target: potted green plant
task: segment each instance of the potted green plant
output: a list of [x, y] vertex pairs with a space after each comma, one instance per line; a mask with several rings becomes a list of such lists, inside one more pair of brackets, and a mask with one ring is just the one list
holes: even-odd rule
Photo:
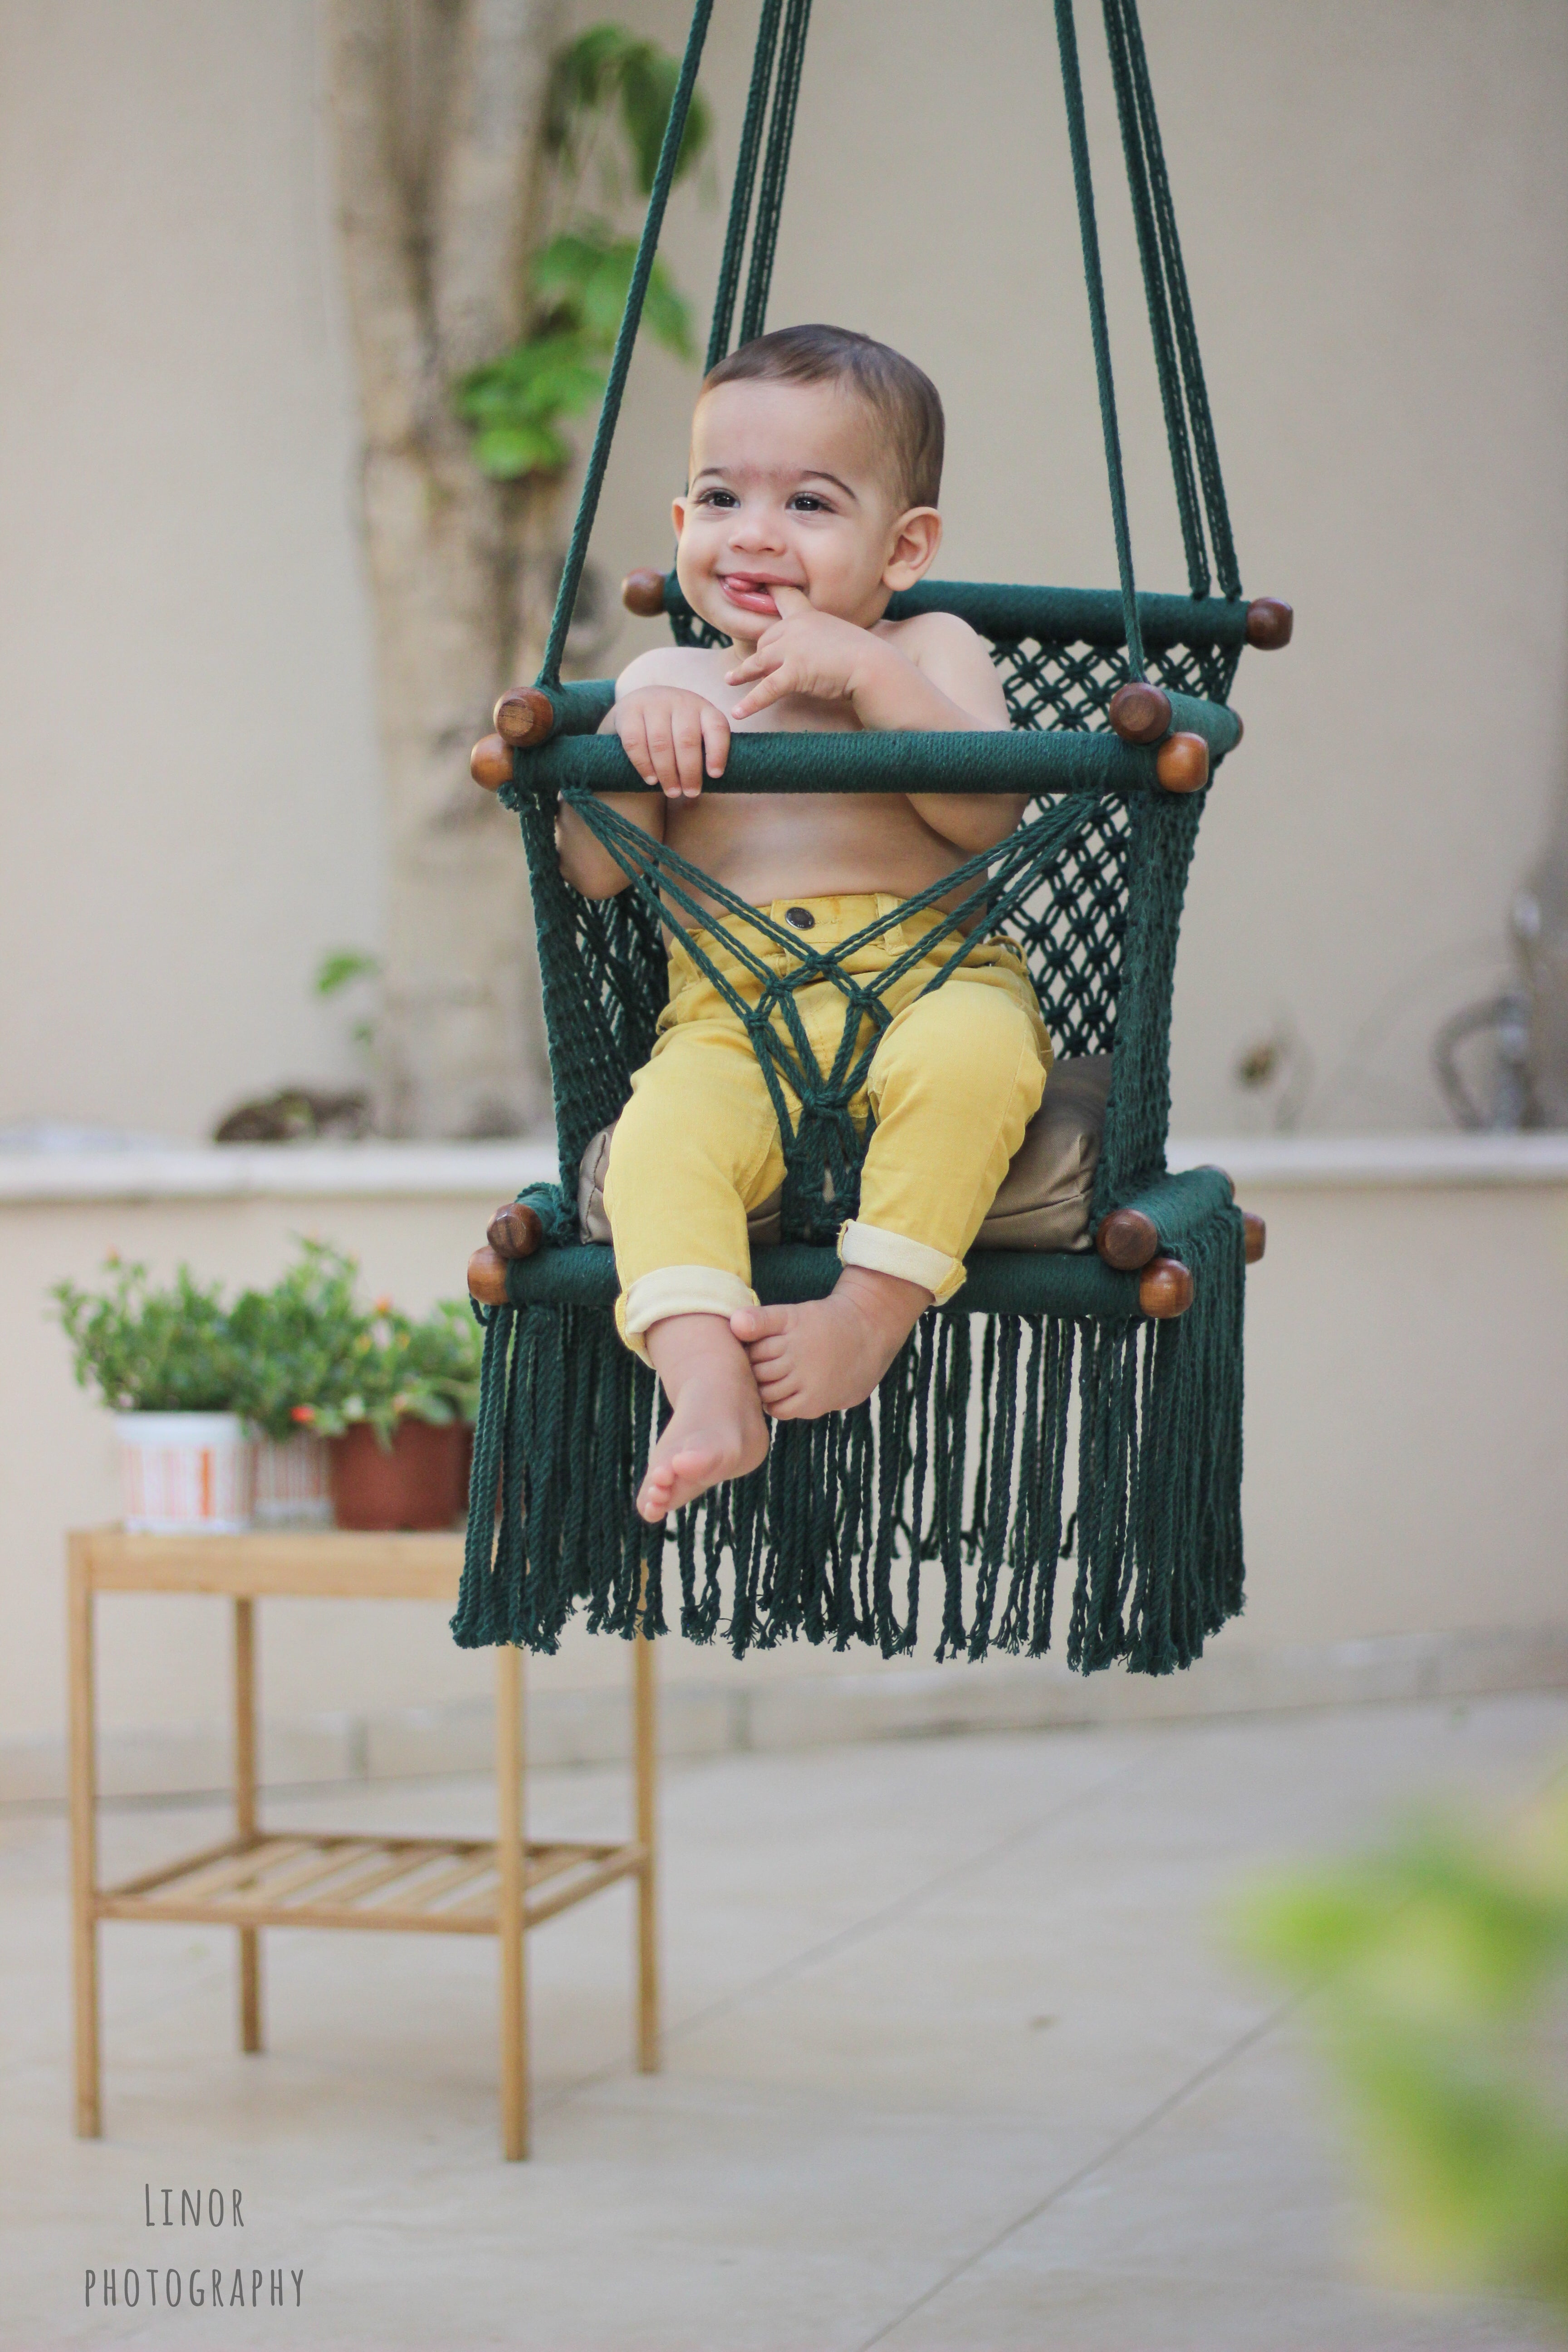
[[355, 1339], [353, 1354], [316, 1395], [294, 1407], [294, 1420], [331, 1442], [331, 1482], [336, 1521], [342, 1527], [380, 1529], [442, 1528], [450, 1524], [466, 1507], [472, 1423], [478, 1402], [482, 1337], [465, 1304], [441, 1301], [424, 1319], [411, 1318], [380, 1298]]
[[240, 1355], [216, 1286], [201, 1286], [184, 1265], [169, 1287], [154, 1287], [144, 1265], [124, 1264], [112, 1255], [106, 1263], [106, 1286], [94, 1294], [65, 1280], [52, 1287], [79, 1385], [95, 1386], [115, 1416], [121, 1448], [126, 1527], [138, 1532], [236, 1532], [250, 1524], [255, 1454], [240, 1411], [243, 1381]]
[[244, 1413], [257, 1437], [255, 1516], [259, 1527], [324, 1526], [332, 1522], [329, 1449], [324, 1438], [298, 1410], [307, 1401], [332, 1402], [352, 1393], [359, 1357], [370, 1347], [371, 1313], [356, 1298], [356, 1262], [329, 1244], [306, 1239], [295, 1262], [271, 1289], [243, 1291], [230, 1312], [230, 1326], [243, 1367], [241, 1391]]

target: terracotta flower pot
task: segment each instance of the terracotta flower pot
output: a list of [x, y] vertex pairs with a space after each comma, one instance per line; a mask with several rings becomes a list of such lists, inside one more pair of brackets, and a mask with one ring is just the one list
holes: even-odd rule
[[391, 1452], [384, 1450], [369, 1424], [358, 1424], [331, 1441], [331, 1483], [335, 1517], [339, 1528], [363, 1530], [429, 1530], [447, 1528], [466, 1509], [472, 1431], [466, 1423], [435, 1425], [407, 1418], [395, 1423]]

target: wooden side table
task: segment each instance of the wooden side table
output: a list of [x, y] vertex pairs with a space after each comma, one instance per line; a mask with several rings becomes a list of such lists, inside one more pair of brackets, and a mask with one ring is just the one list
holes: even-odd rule
[[[271, 1596], [457, 1601], [463, 1542], [458, 1536], [321, 1532], [152, 1537], [105, 1527], [68, 1537], [70, 1800], [77, 2134], [101, 2135], [98, 1923], [106, 1918], [232, 1926], [239, 1932], [239, 2042], [247, 2053], [262, 2050], [259, 1929], [274, 1925], [496, 1936], [500, 1943], [501, 2137], [508, 2160], [526, 2157], [530, 2134], [525, 1931], [626, 1876], [637, 1882], [637, 2058], [642, 2072], [658, 2070], [659, 2044], [656, 1891], [656, 1744], [652, 1645], [640, 1637], [630, 1644], [636, 1835], [621, 1843], [535, 1842], [526, 1837], [521, 1653], [497, 1649], [496, 1730], [498, 1836], [495, 1840], [266, 1832], [258, 1824], [256, 1784], [255, 1601]], [[98, 1876], [94, 1596], [109, 1591], [214, 1593], [233, 1600], [235, 1834], [116, 1885], [101, 1887]]]

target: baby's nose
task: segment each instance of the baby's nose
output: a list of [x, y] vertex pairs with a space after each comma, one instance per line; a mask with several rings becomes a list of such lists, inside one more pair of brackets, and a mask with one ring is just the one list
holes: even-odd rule
[[775, 549], [783, 543], [782, 529], [778, 520], [765, 511], [742, 509], [734, 517], [730, 535], [732, 546], [752, 551], [766, 548]]

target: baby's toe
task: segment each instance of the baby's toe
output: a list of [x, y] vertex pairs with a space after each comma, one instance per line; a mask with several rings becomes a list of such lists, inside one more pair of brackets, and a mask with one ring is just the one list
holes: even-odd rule
[[782, 1335], [787, 1328], [790, 1313], [788, 1307], [757, 1307], [740, 1308], [729, 1320], [733, 1334], [747, 1345], [762, 1339]]

